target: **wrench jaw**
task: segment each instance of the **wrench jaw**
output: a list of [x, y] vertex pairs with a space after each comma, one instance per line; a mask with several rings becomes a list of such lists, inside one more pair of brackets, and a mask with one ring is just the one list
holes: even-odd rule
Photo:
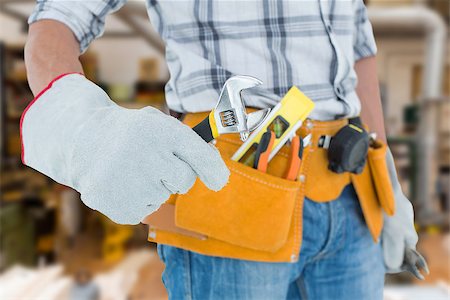
[[266, 119], [271, 111], [271, 109], [269, 108], [265, 108], [257, 111], [255, 111], [247, 115], [247, 125], [250, 132], [252, 132], [258, 128]]
[[250, 131], [248, 124], [248, 119], [241, 93], [243, 89], [251, 88], [259, 85], [262, 83], [259, 79], [249, 76], [243, 76], [240, 75], [232, 77], [226, 81], [219, 97], [219, 100], [214, 111], [214, 117], [218, 133], [220, 134], [235, 133], [240, 133], [241, 140], [244, 141], [248, 138]]

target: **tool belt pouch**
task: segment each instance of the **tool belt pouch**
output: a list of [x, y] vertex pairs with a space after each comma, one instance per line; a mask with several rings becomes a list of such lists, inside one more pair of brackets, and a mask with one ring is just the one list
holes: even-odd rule
[[[306, 175], [305, 180], [291, 181], [282, 178], [289, 164], [289, 151], [283, 147], [272, 160], [264, 173], [229, 159], [241, 144], [238, 136], [230, 135], [218, 137], [216, 145], [231, 173], [229, 182], [219, 193], [207, 189], [199, 179], [187, 194], [172, 196], [160, 210], [149, 217], [144, 223], [149, 224], [149, 241], [170, 245], [208, 255], [258, 261], [279, 262], [297, 262], [302, 240], [302, 210], [305, 197], [317, 202], [327, 202], [338, 198], [344, 187], [349, 184], [353, 184], [358, 196], [367, 225], [375, 241], [380, 237], [383, 221], [382, 212], [374, 183], [371, 164], [375, 164], [374, 169], [381, 169], [382, 163], [377, 159], [366, 164], [362, 174], [337, 174], [328, 170], [327, 150], [317, 147], [317, 142], [322, 135], [333, 135], [346, 124], [345, 120], [324, 122], [315, 122], [314, 130], [302, 128], [301, 136], [312, 133], [313, 146], [306, 147], [300, 173]], [[192, 127], [203, 119], [205, 115], [189, 114], [183, 122]], [[382, 147], [372, 149], [370, 156], [377, 158], [385, 155]], [[171, 224], [162, 226], [163, 221]]]
[[175, 211], [175, 222], [178, 227], [199, 233], [211, 238], [242, 247], [261, 251], [274, 252], [280, 249], [286, 242], [289, 232], [296, 200], [299, 189], [299, 183], [282, 179], [259, 171], [229, 159], [225, 155], [224, 160], [231, 173], [229, 182], [220, 192], [214, 192], [205, 187], [201, 181], [197, 181], [193, 188], [187, 194], [178, 196]]
[[[174, 216], [172, 229], [168, 228], [158, 228], [158, 221], [154, 221], [156, 213], [149, 217], [149, 222], [143, 221], [150, 225], [149, 240], [159, 243], [166, 244], [208, 255], [259, 261], [282, 262], [289, 262], [297, 260], [301, 242], [302, 228], [301, 224], [303, 200], [303, 186], [297, 181], [291, 181], [279, 177], [288, 166], [289, 158], [287, 151], [280, 151], [284, 155], [278, 155], [272, 159], [267, 174], [229, 159], [242, 143], [237, 134], [218, 137], [216, 145], [231, 173], [228, 184], [218, 192], [210, 191], [199, 179], [187, 194], [172, 196], [162, 209], [174, 210]], [[184, 123], [190, 126], [195, 125], [202, 116], [192, 115], [186, 115]]]
[[391, 181], [389, 176], [389, 172], [387, 166], [386, 159], [387, 145], [377, 139], [369, 149], [368, 156], [368, 162], [373, 180], [379, 203], [383, 210], [390, 216], [394, 215], [395, 211], [395, 200]]
[[[338, 174], [332, 171], [328, 167], [328, 154], [326, 149], [317, 146], [320, 137], [325, 135], [334, 136], [343, 126], [347, 125], [347, 121], [343, 120], [335, 120], [337, 121], [319, 122], [314, 122], [314, 129], [310, 130], [302, 127], [302, 135], [313, 133], [313, 145], [306, 149], [308, 159], [304, 160], [303, 169], [302, 173], [306, 173], [305, 197], [316, 202], [325, 202], [332, 201], [338, 198], [345, 186], [352, 184], [356, 192], [366, 223], [374, 241], [378, 241], [383, 225], [383, 216], [372, 174], [372, 168], [370, 163], [366, 163], [361, 174], [355, 174], [348, 172]], [[377, 158], [382, 149], [373, 149], [371, 155], [376, 154]]]

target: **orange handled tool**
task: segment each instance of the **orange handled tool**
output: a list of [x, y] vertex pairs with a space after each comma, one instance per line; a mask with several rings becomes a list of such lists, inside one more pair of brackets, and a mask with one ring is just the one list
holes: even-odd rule
[[268, 130], [263, 134], [259, 143], [256, 150], [255, 155], [254, 164], [254, 168], [262, 172], [266, 172], [267, 170], [268, 163], [271, 150], [272, 150], [275, 139], [275, 133], [272, 131]]
[[285, 179], [295, 181], [301, 166], [302, 159], [304, 147], [304, 140], [299, 137], [297, 135], [292, 138], [291, 143], [291, 149], [289, 167], [286, 173], [285, 178]]

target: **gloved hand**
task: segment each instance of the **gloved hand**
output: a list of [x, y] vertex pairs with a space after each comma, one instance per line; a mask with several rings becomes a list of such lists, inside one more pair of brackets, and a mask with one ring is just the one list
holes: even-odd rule
[[22, 159], [25, 164], [43, 173], [58, 182], [73, 188], [80, 192], [82, 201], [91, 208], [99, 211], [115, 222], [122, 224], [137, 224], [146, 216], [157, 210], [162, 203], [173, 193], [186, 193], [193, 185], [197, 176], [212, 190], [220, 190], [228, 181], [229, 171], [215, 148], [201, 139], [194, 131], [174, 118], [151, 107], [140, 109], [125, 109], [115, 104], [102, 89], [79, 74], [70, 74], [61, 77], [50, 84], [24, 112], [21, 121]]
[[414, 226], [414, 214], [412, 204], [405, 196], [402, 191], [398, 180], [394, 162], [392, 155], [389, 148], [386, 154], [386, 162], [388, 167], [390, 179], [393, 186], [394, 197], [395, 199], [396, 213], [391, 217], [385, 215], [384, 220], [384, 225], [382, 233], [382, 244], [385, 264], [388, 273], [396, 273], [404, 271], [409, 271], [419, 279], [425, 279], [420, 272], [419, 268], [424, 270], [426, 274], [429, 274], [428, 266], [424, 258], [416, 250], [416, 246], [418, 239]]

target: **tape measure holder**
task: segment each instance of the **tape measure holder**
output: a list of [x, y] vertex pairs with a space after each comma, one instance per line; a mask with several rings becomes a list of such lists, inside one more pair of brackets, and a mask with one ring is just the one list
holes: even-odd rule
[[359, 117], [349, 119], [349, 123], [338, 131], [330, 140], [328, 150], [329, 169], [335, 173], [352, 172], [350, 173], [360, 174], [363, 170], [367, 160], [367, 156], [370, 142], [370, 137], [368, 133], [364, 128]]

